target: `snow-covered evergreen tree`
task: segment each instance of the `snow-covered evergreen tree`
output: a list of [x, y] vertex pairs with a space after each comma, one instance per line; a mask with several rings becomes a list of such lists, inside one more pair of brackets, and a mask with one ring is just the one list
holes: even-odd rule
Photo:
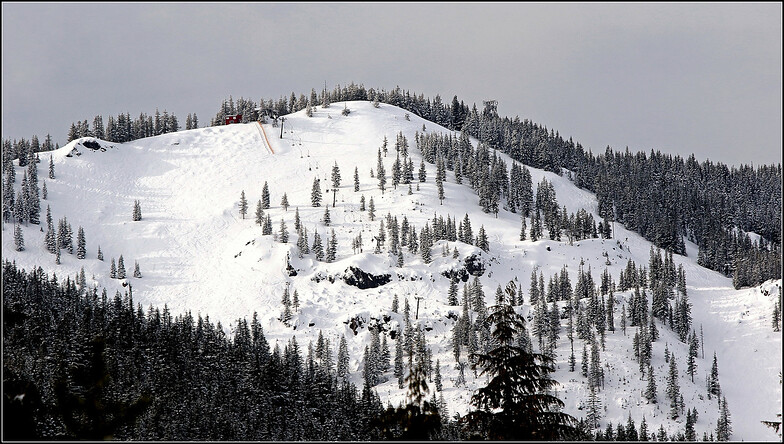
[[287, 227], [283, 218], [281, 218], [280, 226], [278, 234], [278, 240], [282, 243], [288, 243], [289, 236]]
[[[134, 202], [134, 206], [132, 216], [132, 220], [134, 221], [138, 221], [142, 220], [142, 214], [139, 200], [135, 200]], [[242, 199], [244, 199], [244, 190], [243, 192], [240, 205], [242, 205]], [[247, 208], [247, 202], [246, 205], [246, 210]], [[242, 214], [242, 209], [241, 212]], [[244, 214], [243, 217], [244, 219]]]
[[716, 434], [716, 441], [729, 441], [731, 437], [732, 433], [731, 420], [730, 413], [727, 404], [726, 397], [723, 397], [720, 403], [719, 418], [717, 419]]
[[120, 279], [125, 279], [126, 277], [126, 270], [124, 266], [124, 260], [122, 255], [120, 255], [118, 259], [117, 266], [117, 278]]
[[86, 242], [84, 230], [80, 225], [77, 234], [77, 244], [76, 255], [78, 259], [84, 259], [86, 256]]
[[49, 164], [48, 175], [49, 179], [55, 179], [55, 168], [54, 164], [53, 157], [54, 156], [50, 155], [50, 160]]
[[314, 177], [311, 193], [311, 203], [313, 207], [319, 207], [321, 204], [322, 194], [320, 184], [320, 180], [318, 177]]
[[262, 204], [262, 208], [266, 210], [270, 208], [270, 194], [268, 185], [266, 181], [265, 182], [262, 189], [262, 195], [261, 200]]
[[329, 263], [334, 262], [336, 258], [337, 250], [337, 236], [334, 229], [332, 228], [326, 253], [325, 261]]
[[332, 187], [335, 188], [339, 188], [341, 184], [341, 177], [340, 170], [338, 166], [337, 162], [335, 162], [332, 168], [331, 176], [332, 182]]
[[257, 204], [255, 212], [255, 223], [260, 226], [263, 226], [264, 222], [264, 213], [261, 200], [259, 199], [257, 202]]
[[16, 251], [25, 251], [24, 235], [20, 225], [17, 222], [14, 229], [14, 245]]

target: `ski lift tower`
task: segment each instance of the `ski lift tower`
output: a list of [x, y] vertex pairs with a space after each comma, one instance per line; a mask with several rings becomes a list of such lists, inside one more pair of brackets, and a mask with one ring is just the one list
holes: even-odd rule
[[498, 101], [496, 100], [487, 100], [483, 101], [483, 103], [484, 108], [483, 113], [486, 117], [497, 116], [497, 107]]

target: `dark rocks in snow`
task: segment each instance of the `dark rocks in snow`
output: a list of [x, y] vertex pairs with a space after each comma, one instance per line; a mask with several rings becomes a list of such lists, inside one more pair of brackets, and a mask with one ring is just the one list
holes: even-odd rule
[[365, 320], [360, 316], [358, 315], [352, 318], [347, 322], [350, 329], [353, 331], [354, 335], [358, 335], [358, 330], [364, 326], [365, 322]]
[[342, 280], [348, 285], [355, 286], [360, 289], [366, 289], [375, 288], [386, 284], [391, 281], [391, 274], [373, 275], [353, 266], [349, 266], [346, 270]]
[[98, 142], [91, 140], [90, 140], [83, 142], [82, 145], [87, 148], [94, 150], [98, 150], [102, 148], [100, 144]]
[[443, 271], [441, 275], [449, 279], [457, 279], [463, 282], [467, 282], [470, 276], [482, 276], [485, 271], [485, 266], [480, 255], [472, 255], [465, 258], [463, 264], [460, 268]]
[[287, 265], [286, 269], [289, 276], [297, 276], [297, 271], [291, 264], [287, 264]]
[[467, 272], [473, 276], [480, 276], [484, 273], [485, 269], [484, 263], [481, 258], [481, 256], [476, 255], [472, 255], [465, 258], [464, 263], [465, 268]]
[[447, 270], [442, 272], [441, 275], [451, 280], [453, 279], [460, 280], [463, 282], [467, 282], [469, 278], [469, 274], [464, 267], [461, 267], [457, 269]]

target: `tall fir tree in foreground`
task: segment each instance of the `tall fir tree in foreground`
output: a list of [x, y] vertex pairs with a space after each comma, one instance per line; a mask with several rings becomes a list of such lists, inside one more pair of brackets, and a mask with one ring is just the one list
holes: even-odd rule
[[[487, 324], [492, 325], [492, 340], [496, 346], [486, 353], [473, 353], [474, 368], [481, 368], [481, 375], [488, 377], [489, 382], [472, 396], [471, 403], [476, 409], [468, 413], [464, 423], [471, 438], [497, 440], [545, 440], [568, 439], [575, 436], [575, 419], [559, 410], [565, 405], [561, 400], [549, 393], [558, 383], [548, 375], [554, 371], [554, 359], [547, 355], [529, 352], [518, 344], [518, 335], [525, 330], [525, 320], [505, 300], [500, 304], [493, 306], [486, 319]], [[509, 286], [514, 287], [514, 283], [510, 282]]]

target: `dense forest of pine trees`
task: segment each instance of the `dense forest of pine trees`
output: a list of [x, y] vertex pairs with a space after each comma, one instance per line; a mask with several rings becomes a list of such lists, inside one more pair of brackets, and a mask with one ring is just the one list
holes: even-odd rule
[[[463, 289], [463, 315], [456, 324], [455, 354], [463, 381], [470, 367], [488, 383], [473, 394], [470, 414], [451, 417], [443, 400], [439, 361], [434, 361], [421, 327], [414, 327], [407, 298], [403, 309], [405, 325], [393, 335], [369, 324], [371, 340], [362, 357], [362, 389], [349, 382], [349, 358], [345, 336], [335, 345], [320, 334], [316, 343], [299, 344], [294, 337], [284, 343], [269, 344], [255, 313], [250, 322], [240, 318], [230, 338], [221, 324], [187, 313], [173, 317], [166, 308], [135, 306], [132, 287], [111, 297], [104, 291], [77, 285], [78, 279], [51, 277], [38, 268], [28, 273], [6, 260], [3, 265], [4, 391], [4, 439], [17, 440], [85, 439], [156, 440], [308, 440], [459, 439], [694, 440], [697, 410], [684, 407], [676, 378], [669, 376], [666, 392], [672, 418], [686, 414], [685, 430], [674, 435], [648, 429], [644, 418], [638, 429], [630, 417], [625, 425], [608, 423], [605, 431], [594, 427], [602, 412], [594, 394], [603, 388], [599, 342], [594, 334], [606, 323], [614, 330], [594, 292], [589, 272], [582, 273], [571, 295], [567, 285], [551, 289], [553, 301], [566, 298], [569, 316], [567, 335], [573, 342], [573, 331], [584, 339], [583, 373], [592, 388], [585, 417], [578, 420], [560, 412], [561, 401], [550, 394], [553, 350], [545, 345], [537, 354], [525, 320], [512, 307], [522, 303], [522, 290], [511, 281], [504, 291], [498, 286], [494, 305], [486, 307], [478, 277]], [[720, 399], [716, 434], [704, 432], [703, 440], [728, 440], [732, 434], [729, 410], [719, 387], [715, 352], [706, 393]], [[656, 403], [648, 341], [656, 340], [648, 328], [640, 328], [635, 341], [636, 353], [649, 380], [648, 401]], [[406, 404], [383, 406], [373, 386], [393, 376], [401, 389], [408, 387]], [[541, 308], [550, 297], [538, 289], [529, 296]], [[287, 289], [284, 299], [297, 311], [298, 296]], [[677, 374], [676, 356], [665, 351], [671, 374]], [[542, 322], [535, 319], [532, 332], [538, 337]], [[632, 322], [648, 325], [633, 310]], [[561, 320], [543, 322], [548, 332]], [[574, 331], [571, 322], [574, 312], [578, 320]], [[391, 311], [399, 312], [397, 297]]]
[[[219, 322], [213, 325], [208, 316], [195, 319], [189, 313], [173, 317], [166, 308], [135, 306], [132, 288], [111, 297], [104, 290], [81, 288], [68, 276], [62, 281], [38, 268], [28, 273], [6, 260], [3, 265], [4, 393], [4, 439], [17, 440], [85, 439], [154, 440], [299, 440], [460, 439], [492, 433], [484, 413], [476, 413], [486, 419], [450, 418], [442, 397], [436, 397], [440, 379], [437, 365], [434, 391], [427, 386], [432, 379], [433, 365], [423, 332], [407, 321], [406, 330], [390, 338], [395, 341], [394, 373], [408, 386], [407, 404], [384, 408], [373, 386], [392, 370], [387, 334], [379, 341], [379, 329], [371, 329], [373, 340], [364, 355], [364, 384], [361, 390], [347, 380], [349, 357], [344, 337], [336, 347], [320, 334], [316, 344], [300, 345], [294, 336], [284, 344], [269, 344], [255, 314], [250, 322], [240, 318], [230, 339]], [[473, 364], [482, 371], [528, 380], [532, 385], [520, 387], [522, 406], [539, 426], [522, 426], [517, 429], [526, 436], [572, 437], [576, 431], [572, 418], [530, 401], [554, 382], [546, 376], [552, 370], [546, 358], [512, 346], [518, 359], [534, 366], [515, 377], [517, 369], [495, 351], [475, 357]], [[509, 346], [509, 332], [525, 332], [520, 316], [509, 317], [511, 307], [501, 301], [488, 318], [498, 342]], [[500, 396], [497, 388], [490, 384], [477, 398]], [[541, 426], [559, 426], [546, 432]], [[558, 405], [557, 397], [547, 402]], [[409, 363], [403, 364], [403, 352]]]

